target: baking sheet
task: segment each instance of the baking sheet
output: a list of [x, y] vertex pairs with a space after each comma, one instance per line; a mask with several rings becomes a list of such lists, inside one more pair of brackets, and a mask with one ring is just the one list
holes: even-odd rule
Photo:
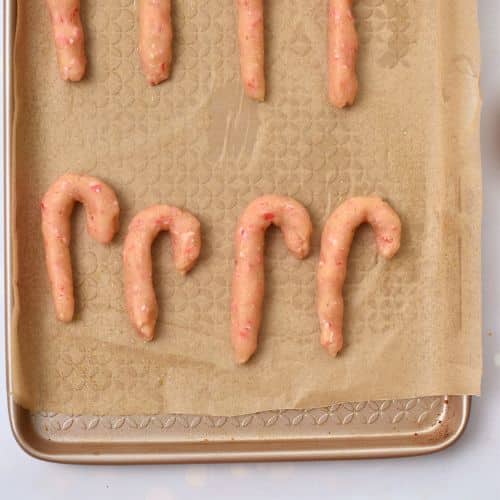
[[[58, 81], [48, 20], [42, 5], [19, 4], [15, 61], [16, 75], [15, 163], [17, 248], [18, 320], [14, 338], [14, 394], [18, 402], [31, 409], [100, 415], [180, 412], [230, 415], [269, 409], [324, 406], [334, 400], [374, 399], [437, 394], [478, 394], [481, 374], [479, 257], [481, 196], [478, 142], [478, 35], [474, 2], [404, 2], [359, 0], [356, 8], [361, 39], [360, 78], [363, 86], [355, 109], [339, 112], [328, 107], [325, 90], [326, 22], [324, 1], [304, 4], [282, 0], [266, 6], [269, 100], [260, 105], [247, 101], [240, 91], [235, 31], [234, 5], [214, 2], [175, 4], [176, 59], [172, 81], [154, 89], [146, 87], [137, 65], [134, 4], [127, 0], [98, 6], [88, 1], [83, 16], [89, 45], [89, 79], [73, 86]], [[294, 195], [310, 209], [316, 229], [312, 257], [300, 264], [287, 255], [277, 230], [267, 237], [266, 307], [258, 354], [246, 368], [233, 366], [228, 339], [232, 236], [237, 216], [250, 200], [266, 191]], [[110, 248], [100, 247], [85, 236], [82, 211], [75, 216], [73, 252], [78, 304], [77, 321], [68, 326], [55, 322], [44, 268], [38, 206], [41, 195], [58, 175], [69, 170], [95, 174], [108, 181], [118, 192], [123, 210], [121, 235]], [[347, 196], [375, 193], [385, 196], [401, 215], [404, 224], [403, 245], [397, 257], [386, 265], [375, 256], [371, 232], [361, 229], [353, 247], [346, 293], [346, 351], [332, 361], [320, 348], [313, 303], [320, 228], [332, 209]], [[162, 237], [154, 247], [156, 286], [162, 310], [155, 343], [143, 344], [135, 338], [124, 311], [120, 252], [127, 223], [136, 211], [157, 201], [183, 205], [202, 219], [204, 239], [202, 259], [187, 279], [174, 275], [167, 238]]]

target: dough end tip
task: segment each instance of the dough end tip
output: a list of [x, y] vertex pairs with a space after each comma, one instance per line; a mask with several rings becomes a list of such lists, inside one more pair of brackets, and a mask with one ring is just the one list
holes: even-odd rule
[[141, 325], [137, 330], [141, 338], [144, 342], [149, 342], [153, 340], [154, 334], [154, 326], [148, 325]]
[[235, 361], [238, 365], [242, 365], [247, 363], [248, 361], [252, 356], [254, 351], [250, 352], [246, 352], [240, 351], [242, 352], [235, 352], [234, 357]]

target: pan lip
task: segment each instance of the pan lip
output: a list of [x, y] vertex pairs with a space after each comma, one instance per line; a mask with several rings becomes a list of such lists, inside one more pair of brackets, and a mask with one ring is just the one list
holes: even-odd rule
[[[472, 397], [464, 395], [455, 397], [460, 400], [458, 422], [449, 434], [445, 435], [432, 444], [397, 446], [375, 446], [371, 448], [345, 449], [326, 448], [321, 450], [293, 448], [293, 443], [285, 450], [223, 451], [206, 451], [201, 444], [197, 451], [185, 452], [148, 452], [136, 453], [122, 452], [81, 453], [75, 452], [53, 453], [47, 452], [32, 442], [22, 429], [16, 411], [21, 408], [14, 400], [11, 371], [12, 361], [11, 345], [12, 339], [13, 303], [14, 298], [12, 282], [13, 276], [12, 265], [13, 251], [12, 244], [13, 226], [11, 214], [13, 189], [11, 180], [14, 103], [13, 94], [13, 52], [15, 32], [15, 18], [16, 0], [2, 0], [4, 12], [3, 29], [4, 27], [2, 60], [3, 76], [3, 122], [4, 128], [3, 175], [4, 189], [3, 215], [4, 229], [3, 233], [4, 243], [4, 313], [7, 401], [10, 425], [13, 436], [21, 449], [34, 458], [50, 462], [70, 464], [100, 464], [104, 465], [119, 464], [194, 463], [286, 461], [408, 457], [429, 454], [444, 450], [458, 441], [466, 429], [470, 415]], [[244, 444], [243, 439], [237, 444]]]
[[12, 109], [13, 98], [12, 93], [12, 68], [14, 32], [13, 26], [14, 20], [14, 7], [16, 0], [2, 0], [4, 16], [3, 21], [3, 49], [2, 58], [3, 80], [3, 139], [4, 143], [3, 154], [3, 170], [2, 174], [4, 195], [3, 208], [3, 217], [4, 229], [3, 233], [4, 245], [4, 301], [4, 320], [5, 342], [6, 372], [6, 380], [9, 420], [13, 434], [17, 442], [21, 445], [22, 436], [14, 422], [13, 413], [12, 382], [9, 368], [12, 366], [11, 351], [12, 292], [11, 279], [11, 265], [12, 261], [11, 250], [11, 222], [10, 218], [11, 202], [11, 186], [10, 181], [11, 159], [12, 123], [13, 116]]
[[[34, 458], [49, 462], [68, 464], [117, 465], [219, 463], [248, 462], [308, 461], [317, 460], [344, 460], [386, 458], [401, 458], [415, 456], [422, 456], [442, 451], [457, 442], [464, 433], [470, 416], [472, 396], [455, 396], [459, 414], [458, 424], [449, 434], [445, 434], [433, 444], [381, 446], [338, 449], [333, 447], [314, 450], [312, 442], [310, 448], [300, 449], [285, 438], [281, 441], [288, 444], [288, 449], [284, 450], [266, 449], [248, 450], [225, 450], [217, 449], [217, 443], [211, 443], [211, 450], [204, 450], [201, 442], [197, 451], [132, 452], [125, 449], [120, 452], [113, 451], [111, 446], [106, 452], [106, 446], [99, 442], [95, 443], [97, 451], [86, 452], [66, 451], [59, 453], [51, 453], [32, 443], [19, 426], [19, 421], [14, 414], [14, 409], [18, 406], [11, 395], [9, 401], [9, 413], [12, 432], [20, 448]], [[245, 439], [231, 443], [244, 447]], [[47, 441], [41, 438], [40, 443]], [[307, 437], [303, 442], [308, 442]]]

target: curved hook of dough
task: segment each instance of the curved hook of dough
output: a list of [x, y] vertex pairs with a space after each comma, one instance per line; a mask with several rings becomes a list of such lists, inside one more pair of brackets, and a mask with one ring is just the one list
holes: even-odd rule
[[238, 26], [240, 53], [240, 65], [241, 77], [246, 93], [249, 97], [259, 101], [265, 101], [266, 85], [264, 73], [264, 13], [263, 0], [237, 0], [238, 10]]
[[346, 277], [348, 256], [354, 235], [357, 227], [365, 222], [371, 225], [375, 233], [378, 252], [386, 259], [392, 258], [399, 251], [401, 234], [401, 223], [397, 214], [388, 204], [378, 197], [354, 197], [341, 204], [331, 215], [327, 221], [322, 234], [320, 259], [317, 276], [318, 297], [317, 308], [319, 318], [321, 335], [321, 344], [333, 357], [342, 349], [343, 341], [343, 318], [344, 306], [342, 294], [343, 285]]
[[118, 230], [119, 224], [119, 205], [115, 194], [111, 188], [97, 178], [84, 175], [65, 174], [56, 181], [45, 194], [41, 203], [42, 217], [42, 229], [44, 240], [46, 256], [46, 263], [58, 320], [69, 323], [73, 318], [74, 310], [73, 281], [69, 246], [71, 237], [71, 215], [75, 202], [81, 202], [85, 207], [88, 232], [93, 239], [101, 243], [106, 244], [110, 242]]
[[139, 51], [142, 68], [148, 82], [152, 85], [156, 85], [169, 78], [172, 59], [172, 45], [173, 33], [171, 15], [171, 0], [140, 0], [139, 7]]
[[299, 259], [305, 258], [309, 254], [312, 225], [308, 212], [301, 204], [289, 197], [274, 195], [267, 195], [259, 198], [250, 203], [243, 213], [239, 221], [235, 236], [235, 265], [232, 286], [231, 325], [231, 338], [236, 361], [241, 364], [246, 362], [256, 350], [261, 319], [264, 290], [264, 242], [266, 229], [272, 224], [280, 227], [286, 244], [290, 252]]
[[329, 70], [329, 98], [332, 104], [339, 108], [354, 104], [358, 88], [358, 82], [356, 74], [356, 65], [358, 49], [358, 37], [352, 10], [353, 0], [329, 0], [328, 38]]
[[152, 340], [154, 336], [154, 330], [158, 314], [158, 306], [153, 286], [151, 247], [160, 231], [170, 231], [172, 240], [174, 261], [176, 269], [185, 275], [195, 264], [200, 252], [201, 244], [200, 223], [194, 216], [175, 207], [164, 205], [156, 205], [139, 212], [130, 223], [123, 253], [125, 290], [127, 306], [130, 318], [139, 335], [146, 341]]
[[86, 65], [86, 60], [84, 42], [84, 33], [80, 17], [80, 0], [46, 0], [52, 24], [57, 55], [60, 75], [63, 80], [76, 81], [80, 81], [84, 76]]

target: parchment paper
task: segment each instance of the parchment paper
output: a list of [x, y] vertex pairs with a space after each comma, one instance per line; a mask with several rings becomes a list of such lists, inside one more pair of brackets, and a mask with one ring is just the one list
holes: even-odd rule
[[[481, 373], [480, 258], [479, 57], [476, 2], [469, 0], [358, 0], [356, 10], [361, 41], [359, 71], [361, 86], [356, 106], [341, 112], [330, 107], [326, 94], [326, 1], [274, 0], [266, 3], [268, 99], [261, 105], [244, 98], [239, 83], [235, 9], [233, 0], [174, 1], [175, 53], [172, 80], [154, 88], [148, 87], [138, 66], [135, 4], [132, 0], [82, 1], [89, 64], [88, 77], [78, 85], [59, 81], [48, 17], [43, 2], [19, 1], [15, 54], [15, 193], [17, 321], [13, 336], [15, 399], [28, 409], [89, 414], [138, 414], [177, 412], [232, 415], [269, 409], [317, 407], [333, 402], [446, 394], [479, 394]], [[315, 226], [312, 256], [301, 263], [288, 254], [278, 230], [270, 231], [267, 238], [265, 314], [257, 354], [246, 367], [233, 364], [229, 336], [233, 233], [238, 215], [250, 201], [263, 193], [283, 193], [297, 198], [309, 209]], [[40, 197], [58, 176], [70, 170], [99, 176], [117, 190], [122, 210], [120, 235], [109, 248], [97, 244], [85, 233], [83, 209], [75, 212], [72, 250], [77, 304], [76, 320], [68, 326], [55, 321], [44, 263], [39, 210]], [[346, 287], [345, 350], [334, 360], [321, 349], [315, 309], [315, 278], [321, 230], [328, 215], [346, 197], [375, 193], [384, 196], [400, 214], [404, 226], [401, 252], [389, 263], [376, 256], [372, 232], [366, 227], [359, 231], [351, 252]], [[155, 341], [145, 345], [134, 333], [125, 311], [122, 283], [121, 250], [128, 223], [137, 211], [156, 202], [186, 207], [202, 220], [203, 252], [197, 267], [185, 278], [173, 270], [168, 236], [161, 236], [154, 247], [155, 283], [161, 310]]]

